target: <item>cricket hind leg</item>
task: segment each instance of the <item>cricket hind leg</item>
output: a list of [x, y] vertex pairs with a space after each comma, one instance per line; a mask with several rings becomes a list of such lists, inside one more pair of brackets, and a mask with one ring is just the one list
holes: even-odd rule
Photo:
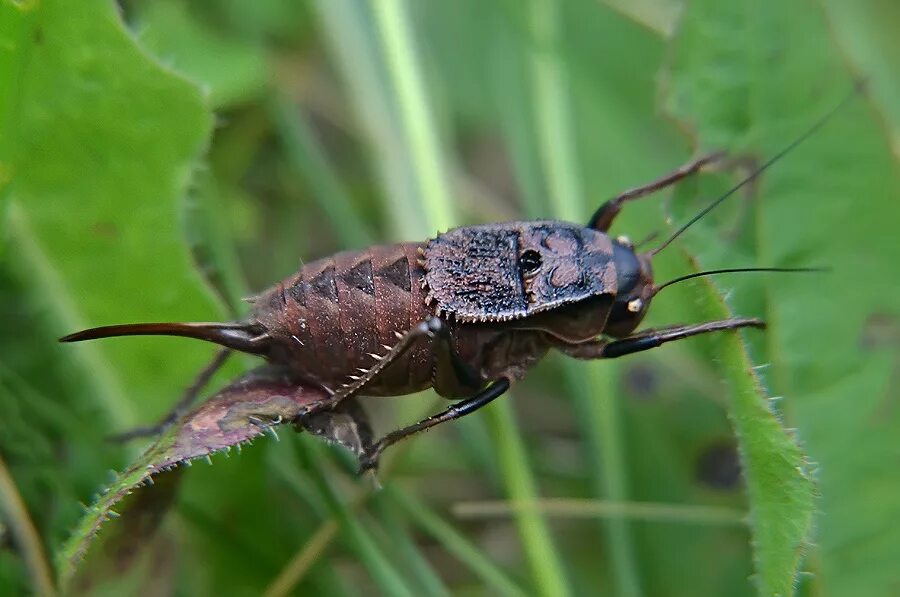
[[672, 326], [658, 329], [650, 329], [628, 337], [613, 341], [601, 340], [595, 340], [578, 344], [561, 344], [557, 346], [564, 353], [575, 358], [584, 359], [602, 359], [615, 358], [655, 348], [665, 343], [711, 332], [751, 327], [765, 329], [765, 324], [762, 320], [755, 318], [732, 318], [723, 320], [717, 320], [696, 324]]
[[477, 389], [483, 385], [483, 381], [456, 353], [451, 344], [449, 327], [437, 316], [422, 321], [403, 334], [398, 334], [398, 341], [385, 355], [377, 357], [377, 362], [364, 373], [358, 376], [351, 376], [351, 382], [336, 389], [329, 403], [331, 407], [348, 398], [359, 394], [391, 365], [413, 348], [418, 341], [426, 337], [434, 341], [432, 347], [436, 361], [444, 359], [457, 376], [462, 384], [467, 384]]
[[182, 396], [167, 414], [155, 425], [137, 427], [121, 433], [109, 436], [109, 440], [115, 442], [125, 442], [139, 438], [154, 436], [159, 434], [179, 419], [193, 403], [214, 375], [225, 363], [229, 355], [234, 351], [226, 348], [218, 351], [213, 358], [198, 374], [193, 382], [184, 392]]
[[621, 209], [623, 204], [629, 201], [644, 197], [675, 184], [699, 171], [706, 166], [720, 161], [724, 156], [723, 151], [703, 156], [647, 184], [630, 189], [608, 200], [598, 208], [589, 220], [587, 227], [603, 232], [607, 232]]
[[510, 384], [509, 379], [502, 377], [485, 388], [485, 379], [459, 356], [452, 344], [450, 330], [443, 320], [435, 316], [421, 322], [399, 337], [397, 344], [368, 371], [350, 384], [338, 389], [331, 399], [332, 408], [360, 393], [394, 362], [408, 352], [421, 337], [433, 339], [432, 347], [438, 375], [444, 383], [456, 388], [469, 389], [476, 394], [455, 404], [442, 412], [390, 433], [367, 446], [359, 458], [361, 472], [377, 468], [379, 458], [384, 449], [405, 438], [444, 422], [459, 418], [477, 410], [506, 392]]

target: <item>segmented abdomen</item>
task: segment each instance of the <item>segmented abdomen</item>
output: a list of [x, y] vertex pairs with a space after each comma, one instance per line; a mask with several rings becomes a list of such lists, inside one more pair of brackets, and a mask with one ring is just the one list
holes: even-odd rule
[[[395, 245], [375, 246], [359, 251], [344, 252], [306, 264], [298, 273], [260, 296], [256, 303], [255, 317], [269, 332], [279, 348], [272, 358], [288, 364], [300, 375], [333, 390], [370, 367], [398, 341], [397, 334], [402, 334], [432, 314], [426, 305], [422, 285], [424, 271], [419, 264], [421, 243], [404, 243]], [[368, 395], [396, 395], [409, 393], [429, 386], [431, 381], [431, 353], [426, 342], [419, 342], [416, 347], [381, 375], [364, 393]]]

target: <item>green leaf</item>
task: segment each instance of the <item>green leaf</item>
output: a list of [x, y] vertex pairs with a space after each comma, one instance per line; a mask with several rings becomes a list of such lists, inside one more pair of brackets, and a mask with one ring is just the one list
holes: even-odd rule
[[[750, 500], [754, 555], [758, 577], [757, 582], [760, 593], [770, 595], [788, 595], [792, 593], [802, 558], [807, 548], [814, 506], [815, 489], [807, 459], [794, 437], [789, 434], [773, 412], [765, 390], [755, 372], [746, 347], [736, 333], [730, 333], [718, 343], [722, 371], [731, 390], [729, 413], [738, 440], [743, 472]], [[721, 289], [706, 281], [709, 319], [723, 319], [733, 315], [724, 302]]]
[[[12, 139], [9, 231], [22, 269], [51, 297], [60, 335], [86, 325], [145, 319], [214, 319], [219, 311], [199, 281], [182, 237], [180, 201], [198, 154], [203, 150], [212, 122], [205, 100], [194, 86], [151, 60], [135, 44], [111, 5], [96, 1], [62, 2], [51, 0], [34, 9], [34, 33], [16, 51], [30, 54], [15, 101], [16, 113], [0, 136]], [[99, 402], [116, 425], [134, 424], [171, 400], [203, 356], [196, 346], [125, 341], [71, 348], [82, 360], [91, 400]]]
[[[900, 481], [896, 449], [887, 428], [897, 429], [898, 413], [887, 405], [896, 341], [866, 343], [867, 330], [890, 328], [897, 321], [899, 277], [892, 264], [898, 255], [893, 228], [900, 185], [881, 124], [862, 108], [867, 99], [861, 96], [834, 116], [825, 128], [764, 174], [738, 224], [746, 232], [728, 253], [709, 241], [716, 214], [683, 237], [704, 269], [736, 264], [742, 254], [765, 266], [830, 265], [832, 275], [758, 279], [752, 285], [766, 288], [757, 298], [770, 325], [764, 343], [755, 347], [772, 363], [764, 374], [787, 425], [797, 430], [790, 436], [778, 429], [768, 410], [742, 371], [751, 364], [731, 342], [725, 349], [734, 358], [724, 360], [729, 381], [737, 390], [732, 415], [740, 436], [753, 515], [754, 547], [759, 589], [762, 594], [790, 594], [794, 590], [804, 551], [815, 545], [810, 582], [840, 593], [887, 594], [898, 580], [893, 567], [886, 564], [884, 546], [900, 540], [894, 525], [900, 506], [888, 488]], [[701, 147], [744, 150], [758, 164], [791, 142], [850, 90], [852, 73], [834, 47], [826, 20], [800, 3], [763, 2], [723, 3], [710, 1], [690, 4], [676, 38], [667, 89], [669, 106], [697, 132]], [[802, 442], [815, 466], [820, 500], [812, 505], [806, 463], [795, 442]], [[739, 312], [751, 303], [751, 283], [730, 280]], [[809, 537], [812, 508], [818, 509], [814, 537]], [[732, 209], [748, 199], [734, 198]]]
[[187, 3], [170, 0], [164, 0], [144, 4], [141, 8], [136, 25], [140, 43], [178, 71], [207, 87], [211, 104], [218, 109], [250, 100], [264, 91], [269, 77], [267, 58], [261, 47], [248, 41], [224, 36], [196, 18], [191, 12]]
[[[36, 31], [35, 24], [38, 4], [7, 1], [0, 3], [0, 82], [4, 82], [0, 89], [0, 131], [9, 131], [14, 124], [17, 106], [20, 98], [22, 74], [29, 61]], [[11, 134], [0, 135], [0, 198], [4, 196], [13, 173], [10, 161], [13, 148], [13, 140]]]
[[852, 75], [866, 78], [868, 94], [875, 108], [884, 119], [889, 133], [889, 140], [896, 160], [900, 160], [900, 79], [896, 75], [896, 57], [900, 55], [900, 39], [896, 34], [896, 26], [900, 19], [900, 4], [887, 0], [867, 0], [855, 2], [842, 2], [838, 0], [823, 0], [823, 6], [830, 33], [844, 57], [849, 62]]
[[[198, 155], [203, 150], [213, 122], [204, 98], [192, 84], [151, 60], [134, 42], [111, 4], [97, 1], [51, 2], [19, 4], [28, 21], [3, 20], [4, 25], [28, 25], [15, 44], [4, 44], [3, 64], [18, 64], [18, 74], [9, 69], [4, 102], [2, 170], [8, 173], [5, 191], [7, 254], [18, 279], [40, 300], [40, 314], [56, 336], [93, 324], [144, 319], [216, 318], [219, 310], [199, 281], [184, 242], [180, 202]], [[54, 371], [67, 359], [75, 363], [78, 373], [57, 376], [72, 387], [50, 392], [40, 384], [38, 392], [18, 392], [18, 396], [67, 402], [64, 412], [76, 422], [65, 439], [46, 435], [57, 455], [43, 474], [54, 479], [62, 498], [75, 488], [83, 501], [101, 481], [93, 467], [76, 460], [95, 450], [85, 450], [74, 429], [91, 438], [96, 450], [111, 451], [102, 445], [102, 436], [142, 420], [149, 420], [176, 396], [205, 352], [187, 344], [125, 343], [59, 348], [20, 344], [30, 352], [16, 353], [15, 365], [26, 364], [31, 372], [52, 354]], [[68, 472], [53, 473], [53, 466], [81, 471], [76, 488], [66, 487]], [[32, 422], [28, 425], [46, 432], [57, 425]], [[28, 412], [42, 412], [29, 403]], [[109, 456], [94, 459], [100, 466]]]

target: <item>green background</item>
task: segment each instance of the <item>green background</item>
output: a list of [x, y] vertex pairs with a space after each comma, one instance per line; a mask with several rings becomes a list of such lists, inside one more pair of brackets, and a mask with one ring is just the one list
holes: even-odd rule
[[[0, 0], [0, 590], [51, 592], [62, 574], [69, 590], [88, 593], [209, 594], [305, 593], [710, 595], [715, 594], [891, 595], [900, 591], [900, 465], [898, 371], [900, 360], [900, 75], [900, 5], [892, 1], [541, 0], [201, 1]], [[654, 261], [659, 281], [699, 268], [828, 265], [828, 274], [748, 274], [682, 284], [658, 296], [646, 323], [657, 326], [734, 315], [765, 317], [769, 330], [691, 340], [611, 363], [571, 363], [552, 355], [507, 397], [474, 416], [417, 438], [388, 454], [380, 492], [354, 474], [346, 453], [286, 430], [243, 451], [157, 478], [105, 526], [72, 579], [64, 544], [99, 490], [139, 455], [143, 446], [109, 444], [103, 436], [156, 419], [170, 406], [215, 348], [181, 339], [139, 338], [60, 346], [55, 338], [87, 326], [143, 320], [215, 320], [241, 316], [245, 297], [294, 272], [303, 261], [376, 242], [423, 239], [452, 226], [527, 217], [584, 221], [603, 199], [665, 173], [703, 151], [728, 150], [725, 168], [627, 208], [612, 231], [636, 238], [673, 229], [828, 113], [863, 78], [867, 85], [823, 129], [683, 236]], [[383, 432], [440, 408], [432, 393], [366, 402], [377, 429]], [[219, 386], [255, 361], [237, 359], [213, 383]]]

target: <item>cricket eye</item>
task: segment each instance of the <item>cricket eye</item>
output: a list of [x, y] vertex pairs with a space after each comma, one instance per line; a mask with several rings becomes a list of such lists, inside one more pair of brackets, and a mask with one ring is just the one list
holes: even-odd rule
[[519, 262], [522, 272], [527, 275], [533, 274], [539, 270], [542, 264], [542, 258], [539, 252], [531, 249], [528, 249], [521, 254]]

